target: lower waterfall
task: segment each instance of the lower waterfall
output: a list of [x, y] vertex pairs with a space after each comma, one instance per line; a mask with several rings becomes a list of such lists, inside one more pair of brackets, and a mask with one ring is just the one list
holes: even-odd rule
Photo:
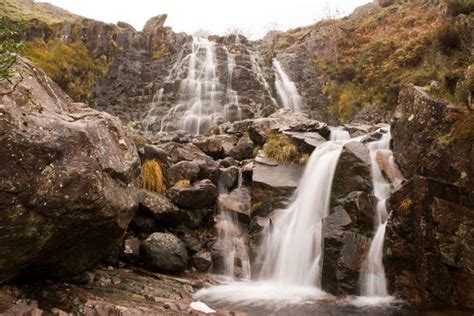
[[[318, 146], [311, 155], [292, 202], [286, 209], [275, 211], [269, 225], [264, 231], [264, 237], [261, 247], [262, 268], [257, 281], [243, 280], [201, 289], [194, 296], [211, 303], [226, 302], [239, 305], [256, 306], [284, 306], [311, 301], [328, 299], [330, 295], [321, 290], [321, 270], [323, 242], [323, 219], [328, 215], [333, 179], [340, 155], [345, 144], [351, 141], [362, 141], [365, 137], [350, 138], [349, 133], [341, 128], [331, 128], [330, 140]], [[361, 292], [363, 296], [348, 301], [355, 305], [371, 305], [391, 302], [394, 298], [388, 295], [382, 258], [383, 254], [383, 243], [388, 216], [386, 201], [394, 186], [398, 185], [401, 179], [390, 149], [390, 134], [388, 126], [378, 130], [382, 135], [381, 139], [367, 144], [370, 151], [374, 193], [377, 199], [376, 216], [377, 229], [366, 260], [361, 270]]]

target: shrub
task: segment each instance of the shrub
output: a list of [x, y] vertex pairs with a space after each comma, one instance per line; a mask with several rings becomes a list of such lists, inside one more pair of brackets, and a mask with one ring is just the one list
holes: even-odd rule
[[19, 34], [25, 23], [21, 22], [13, 22], [8, 20], [4, 17], [0, 17], [0, 80], [10, 82], [12, 74], [12, 68], [17, 58], [17, 54], [24, 48], [23, 42], [18, 40]]
[[436, 34], [438, 45], [442, 53], [449, 54], [453, 50], [458, 49], [461, 45], [461, 40], [460, 35], [457, 29], [450, 23], [446, 23], [440, 27], [437, 31], [437, 36]]
[[142, 187], [147, 190], [156, 192], [161, 193], [166, 193], [166, 186], [162, 168], [158, 162], [154, 160], [146, 160], [143, 164], [141, 168], [141, 173]]
[[474, 1], [470, 0], [448, 0], [447, 3], [447, 11], [450, 15], [455, 16], [459, 15], [460, 14], [465, 14], [467, 15], [474, 11]]

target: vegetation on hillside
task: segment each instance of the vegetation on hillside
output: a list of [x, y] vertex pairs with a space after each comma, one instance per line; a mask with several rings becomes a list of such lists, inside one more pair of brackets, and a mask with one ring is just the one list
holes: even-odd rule
[[23, 20], [28, 21], [32, 19], [37, 19], [50, 24], [66, 21], [74, 21], [82, 18], [67, 11], [49, 4], [45, 3], [34, 2], [33, 0], [2, 0], [0, 7], [0, 16], [8, 17], [10, 19], [17, 21]]
[[396, 105], [400, 88], [409, 83], [421, 86], [431, 85], [434, 94], [462, 106], [468, 106], [473, 89], [472, 70], [474, 66], [471, 50], [473, 38], [474, 4], [473, 0], [450, 0], [442, 2], [427, 0], [418, 0], [400, 4], [396, 0], [392, 5], [382, 8], [375, 4], [369, 4], [356, 10], [351, 16], [341, 19], [328, 19], [311, 26], [296, 29], [279, 35], [273, 46], [274, 50], [298, 51], [298, 47], [311, 43], [316, 49], [313, 53], [313, 64], [322, 72], [323, 92], [329, 99], [329, 115], [343, 121], [348, 120], [361, 109], [375, 104], [377, 109], [382, 113], [392, 112]]
[[88, 101], [92, 94], [92, 88], [98, 78], [102, 77], [108, 72], [109, 64], [108, 59], [104, 54], [97, 58], [93, 59], [90, 52], [81, 40], [66, 43], [56, 39], [51, 39], [47, 42], [40, 38], [31, 41], [27, 41], [25, 47], [24, 55], [32, 61], [35, 65], [43, 70], [71, 96], [75, 101]]
[[17, 59], [17, 54], [22, 50], [24, 46], [23, 42], [19, 40], [19, 33], [23, 26], [24, 22], [13, 22], [5, 18], [0, 16], [0, 81], [6, 81], [10, 82], [11, 77], [13, 72], [13, 66]]

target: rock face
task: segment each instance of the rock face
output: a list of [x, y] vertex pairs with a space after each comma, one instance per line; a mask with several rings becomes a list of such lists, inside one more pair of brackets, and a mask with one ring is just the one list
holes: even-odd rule
[[360, 270], [369, 249], [369, 239], [372, 235], [374, 208], [377, 200], [372, 195], [372, 188], [369, 151], [366, 146], [359, 142], [349, 142], [344, 146], [336, 168], [332, 188], [330, 214], [323, 221], [324, 251], [323, 249], [322, 289], [334, 294], [359, 294], [358, 281]]
[[90, 109], [82, 104], [75, 104], [42, 72], [21, 58], [16, 66], [19, 73], [14, 79], [15, 86], [0, 84], [0, 131], [0, 223], [0, 281], [24, 275], [43, 274], [54, 276], [65, 276], [80, 272], [96, 264], [113, 249], [119, 245], [138, 202], [137, 184], [139, 161], [135, 146], [130, 141], [119, 120], [107, 114]]
[[[474, 144], [472, 136], [457, 135], [461, 129], [469, 130], [473, 128], [468, 125], [474, 121], [472, 112], [463, 113], [461, 109], [427, 94], [422, 88], [411, 85], [402, 90], [399, 97], [399, 104], [396, 109], [392, 126], [393, 148], [396, 160], [402, 172], [407, 178], [415, 174], [441, 179], [446, 182], [454, 183], [467, 187], [474, 187]], [[464, 118], [467, 123], [459, 124]]]
[[391, 291], [397, 295], [418, 304], [424, 304], [430, 302], [474, 307], [474, 273], [472, 269], [474, 265], [474, 232], [472, 228], [474, 221], [474, 191], [452, 185], [430, 178], [416, 176], [391, 197], [392, 216], [387, 227], [385, 265]]
[[472, 225], [474, 218], [473, 168], [474, 164], [473, 145], [472, 139], [458, 134], [464, 120], [468, 122], [470, 113], [462, 113], [459, 108], [430, 96], [421, 88], [409, 85], [401, 92], [392, 128], [394, 154], [405, 177], [412, 179], [390, 198], [392, 213], [387, 229], [385, 264], [390, 287], [396, 294], [415, 303], [422, 304], [430, 302], [445, 304], [456, 304], [470, 307], [474, 306], [473, 288], [474, 276], [472, 269], [474, 257]]
[[186, 269], [188, 261], [188, 255], [184, 243], [174, 235], [162, 233], [155, 233], [152, 234], [140, 244], [140, 255], [147, 267], [152, 270], [170, 273], [181, 273]]

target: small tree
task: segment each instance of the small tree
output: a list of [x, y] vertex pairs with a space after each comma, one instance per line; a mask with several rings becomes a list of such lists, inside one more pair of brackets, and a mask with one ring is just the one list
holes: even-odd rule
[[9, 20], [4, 17], [0, 17], [0, 81], [6, 81], [11, 83], [11, 77], [13, 72], [12, 67], [17, 59], [17, 54], [22, 50], [24, 46], [23, 42], [19, 40], [20, 36], [20, 32], [23, 28], [25, 24], [24, 22], [14, 22]]

